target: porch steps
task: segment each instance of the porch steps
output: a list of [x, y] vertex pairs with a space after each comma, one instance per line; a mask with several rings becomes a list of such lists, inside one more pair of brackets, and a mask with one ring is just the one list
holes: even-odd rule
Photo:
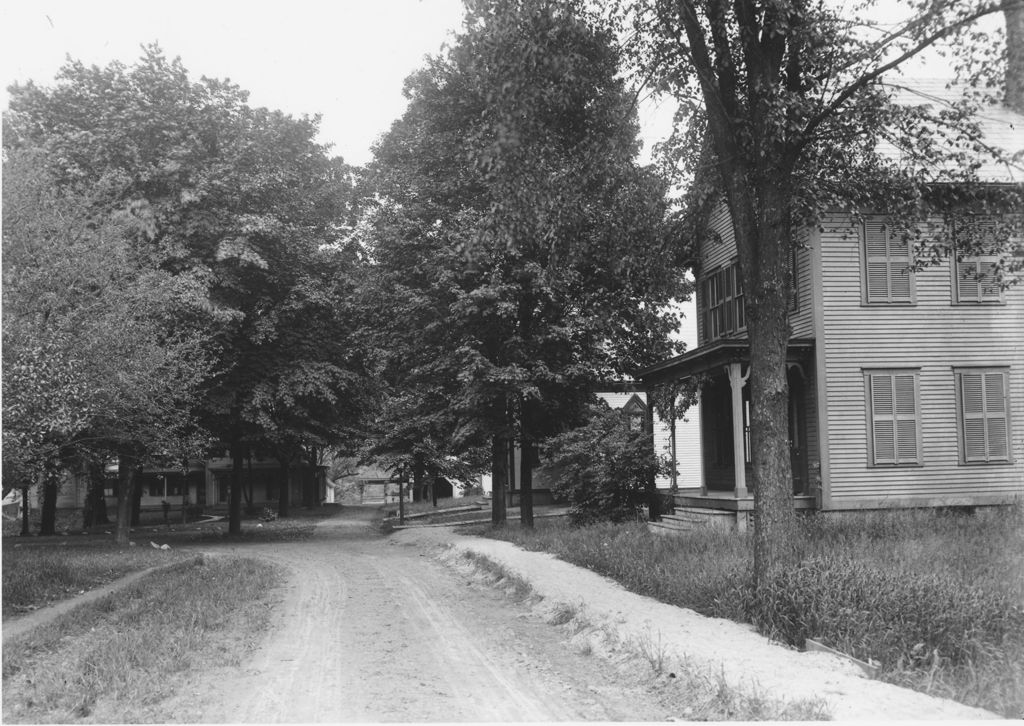
[[736, 531], [736, 512], [727, 510], [682, 507], [676, 506], [674, 514], [668, 514], [662, 515], [661, 522], [648, 522], [650, 530], [658, 534], [671, 534], [712, 529], [719, 531]]

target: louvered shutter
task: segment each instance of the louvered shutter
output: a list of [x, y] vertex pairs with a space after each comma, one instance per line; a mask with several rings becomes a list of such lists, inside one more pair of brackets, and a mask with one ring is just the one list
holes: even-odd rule
[[891, 302], [911, 302], [910, 249], [908, 241], [903, 238], [901, 232], [891, 228], [878, 218], [865, 220], [865, 266], [867, 290], [866, 299], [868, 303]]
[[869, 377], [871, 392], [871, 417], [874, 459], [874, 464], [896, 464], [896, 429], [895, 410], [893, 398], [892, 376], [884, 374], [874, 374]]
[[879, 373], [868, 376], [871, 390], [871, 417], [874, 464], [919, 464], [918, 428], [919, 424], [915, 375], [911, 373]]
[[1009, 436], [1006, 397], [1006, 375], [1002, 372], [961, 372], [960, 377], [964, 458], [966, 462], [1006, 461], [1009, 457]]
[[957, 277], [957, 299], [961, 302], [977, 302], [981, 300], [981, 284], [977, 260], [965, 260], [956, 263]]

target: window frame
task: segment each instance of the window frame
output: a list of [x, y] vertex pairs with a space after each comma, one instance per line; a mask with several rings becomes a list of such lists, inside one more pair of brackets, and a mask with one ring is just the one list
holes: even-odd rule
[[[986, 273], [981, 270], [982, 265], [993, 266], [999, 261], [999, 255], [977, 255], [961, 256], [959, 236], [961, 227], [972, 225], [984, 228], [988, 227], [995, 231], [997, 220], [992, 217], [979, 217], [967, 223], [958, 221], [954, 224], [954, 253], [951, 260], [952, 290], [953, 303], [957, 305], [998, 305], [1005, 304], [1004, 290], [996, 283], [994, 293], [986, 293], [985, 286]], [[961, 296], [961, 281], [967, 279], [968, 274], [976, 279], [977, 294], [967, 297]], [[963, 274], [960, 267], [970, 265], [974, 266], [974, 273]]]
[[[911, 468], [924, 466], [920, 385], [920, 367], [915, 368], [879, 368], [863, 369], [865, 396], [865, 411], [868, 459], [867, 464], [869, 468]], [[911, 376], [913, 383], [913, 394], [914, 412], [912, 417], [907, 414], [900, 414], [897, 410], [896, 376]], [[875, 406], [875, 377], [887, 376], [891, 379], [889, 390], [892, 402], [892, 414], [876, 413]], [[879, 423], [889, 419], [892, 423], [892, 460], [879, 460], [876, 431]], [[899, 421], [913, 418], [914, 426], [914, 446], [915, 456], [902, 462], [900, 454], [901, 441]]]
[[[860, 228], [861, 235], [860, 244], [862, 287], [862, 304], [868, 306], [916, 306], [916, 277], [913, 267], [913, 245], [909, 239], [906, 242], [906, 259], [902, 260], [892, 253], [890, 242], [894, 233], [893, 225], [885, 221], [885, 217], [871, 216], [861, 221]], [[904, 268], [907, 272], [907, 293], [906, 298], [893, 295], [893, 267], [901, 262], [905, 262]], [[883, 300], [880, 296], [872, 294], [872, 265], [884, 264], [886, 268], [886, 294]], [[879, 224], [884, 235], [885, 255], [871, 254], [869, 236], [869, 225]]]
[[729, 338], [746, 330], [745, 299], [745, 291], [739, 272], [738, 259], [734, 259], [716, 268], [702, 277], [698, 284], [698, 300], [702, 340], [707, 342]]
[[[1013, 464], [1013, 432], [1010, 371], [1009, 366], [963, 366], [953, 368], [956, 405], [958, 444], [958, 458], [960, 466], [987, 466]], [[964, 395], [964, 378], [967, 374], [980, 376], [981, 387], [981, 400], [985, 409], [978, 418], [984, 422], [985, 444], [985, 459], [969, 457], [967, 437], [967, 426], [968, 414], [965, 408]], [[986, 376], [997, 374], [1002, 377], [1002, 416], [991, 416], [987, 410], [988, 402]], [[988, 420], [1003, 419], [1005, 455], [1001, 458], [992, 456], [989, 438], [990, 431]]]

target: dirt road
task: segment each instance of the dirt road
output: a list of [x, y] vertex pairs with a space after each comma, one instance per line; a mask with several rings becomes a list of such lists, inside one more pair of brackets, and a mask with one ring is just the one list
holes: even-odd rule
[[542, 621], [502, 594], [472, 582], [411, 543], [399, 544], [369, 527], [372, 510], [347, 509], [339, 516], [323, 521], [311, 541], [241, 547], [239, 553], [281, 563], [292, 574], [277, 608], [279, 626], [243, 667], [196, 675], [177, 701], [175, 720], [213, 722], [452, 721], [661, 720], [680, 714], [683, 705], [671, 703], [665, 689], [657, 688], [649, 666], [638, 660], [617, 663], [581, 653], [567, 641], [565, 632]]

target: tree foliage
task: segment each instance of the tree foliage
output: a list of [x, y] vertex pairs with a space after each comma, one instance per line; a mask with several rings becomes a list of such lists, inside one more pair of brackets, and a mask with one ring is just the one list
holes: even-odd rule
[[[826, 210], [883, 211], [924, 249], [943, 251], [944, 240], [922, 221], [937, 211], [946, 217], [1020, 208], [1020, 185], [994, 194], [977, 174], [982, 159], [1014, 165], [1009, 153], [987, 144], [981, 127], [985, 109], [1000, 101], [1002, 38], [981, 38], [972, 23], [1000, 9], [1000, 2], [906, 2], [907, 19], [891, 27], [865, 22], [871, 3], [854, 12], [829, 4], [798, 1], [653, 0], [629, 6], [627, 14], [637, 35], [633, 59], [656, 84], [679, 100], [681, 131], [665, 148], [670, 165], [688, 176], [686, 227], [695, 238], [707, 237], [706, 221], [709, 208], [720, 199], [730, 212], [745, 293], [751, 354], [753, 485], [755, 500], [755, 572], [760, 583], [770, 568], [785, 563], [794, 525], [789, 454], [786, 439], [788, 308], [792, 289], [791, 254], [800, 243], [799, 229], [818, 224]], [[957, 52], [953, 65], [965, 82], [966, 93], [952, 101], [915, 98], [893, 71], [925, 49], [941, 43]], [[982, 249], [1001, 254], [1002, 268], [1012, 273], [1019, 264], [1006, 249], [992, 249], [992, 236], [978, 236], [959, 255]]]
[[638, 430], [631, 430], [628, 420], [620, 411], [613, 410], [602, 402], [591, 407], [589, 421], [582, 426], [565, 432], [549, 440], [545, 447], [545, 462], [554, 476], [553, 490], [569, 499], [571, 520], [578, 525], [601, 521], [630, 521], [642, 517], [642, 507], [647, 500], [646, 483], [665, 470], [666, 464], [655, 456], [651, 434]]
[[[445, 399], [451, 418], [438, 427], [445, 440], [518, 440], [528, 463], [534, 443], [579, 419], [596, 381], [670, 353], [668, 334], [674, 322], [658, 314], [662, 304], [685, 291], [669, 260], [673, 253], [663, 233], [665, 185], [656, 175], [636, 165], [636, 116], [619, 74], [618, 58], [610, 31], [578, 7], [530, 0], [515, 3], [469, 2], [464, 31], [446, 54], [433, 59], [406, 83], [411, 106], [377, 148], [371, 171], [379, 206], [374, 212], [371, 257], [396, 294], [386, 310], [404, 357], [403, 378], [429, 417]], [[527, 467], [524, 474], [524, 521], [531, 521]]]

